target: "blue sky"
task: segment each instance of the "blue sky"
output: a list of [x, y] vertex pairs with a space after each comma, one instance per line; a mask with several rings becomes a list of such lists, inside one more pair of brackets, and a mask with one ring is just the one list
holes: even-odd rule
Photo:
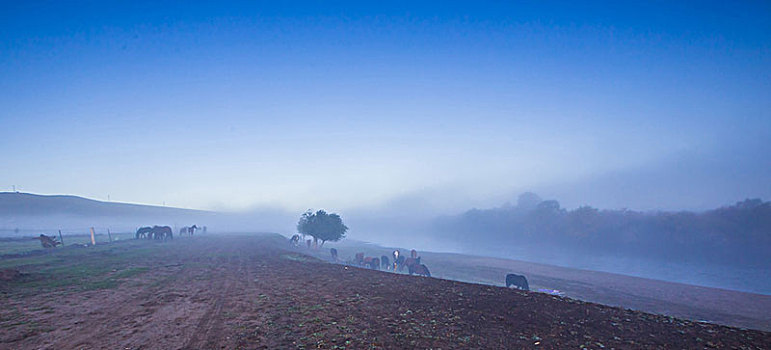
[[704, 209], [751, 197], [771, 198], [771, 9], [768, 2], [539, 2], [393, 2], [382, 8], [359, 2], [215, 2], [191, 5], [187, 2], [3, 2], [0, 6], [0, 190], [16, 185], [29, 192], [74, 194], [101, 199], [213, 209], [276, 207], [293, 210], [324, 207], [334, 210], [389, 206], [447, 211], [498, 205], [529, 189], [560, 200], [567, 207], [585, 204], [608, 208], [665, 209]]

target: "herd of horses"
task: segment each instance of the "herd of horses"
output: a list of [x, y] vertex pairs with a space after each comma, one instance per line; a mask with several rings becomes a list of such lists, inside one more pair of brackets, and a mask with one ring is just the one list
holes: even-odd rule
[[165, 240], [169, 239], [169, 240], [173, 239], [173, 234], [172, 229], [168, 226], [156, 226], [150, 227], [141, 227], [136, 231], [135, 238], [138, 239], [142, 238], [143, 239]]
[[[138, 239], [161, 240], [169, 240], [173, 239], [173, 232], [170, 226], [156, 226], [150, 227], [141, 227], [136, 231], [135, 238]], [[191, 226], [187, 226], [180, 228], [179, 233], [180, 235], [187, 234], [192, 237], [196, 230], [202, 230], [202, 232], [206, 233], [206, 225], [200, 228], [195, 224]]]
[[[389, 270], [395, 272], [403, 272], [405, 267], [410, 275], [418, 275], [427, 277], [431, 276], [430, 272], [426, 265], [421, 263], [421, 258], [415, 249], [410, 251], [410, 257], [406, 257], [398, 250], [392, 251], [392, 259], [385, 255], [378, 257], [365, 256], [365, 252], [357, 252], [352, 260], [342, 261], [344, 264], [363, 267], [378, 270]], [[526, 276], [515, 274], [507, 274], [505, 278], [505, 283], [507, 288], [515, 288], [528, 291], [529, 285]], [[290, 238], [289, 242], [291, 246], [295, 247], [299, 246], [300, 239], [300, 235], [295, 235]], [[330, 248], [331, 257], [334, 262], [340, 263], [337, 248]], [[309, 249], [311, 244], [308, 244]]]
[[[396, 272], [404, 272], [405, 266], [409, 275], [419, 275], [429, 277], [431, 276], [430, 272], [426, 265], [421, 263], [421, 258], [418, 256], [417, 251], [413, 249], [408, 259], [397, 250], [392, 253], [393, 257], [393, 265], [388, 256], [384, 255], [380, 257], [368, 257], [362, 252], [356, 253], [354, 259], [347, 262], [349, 264], [377, 270], [390, 270]], [[331, 248], [330, 253], [334, 261], [338, 262], [338, 253], [335, 248]]]

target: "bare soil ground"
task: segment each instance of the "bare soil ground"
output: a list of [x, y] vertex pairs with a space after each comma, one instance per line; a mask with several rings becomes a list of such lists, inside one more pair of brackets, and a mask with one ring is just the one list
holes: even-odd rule
[[479, 348], [502, 349], [527, 348], [668, 348], [679, 349], [712, 348], [771, 349], [771, 333], [694, 322], [573, 300], [556, 296], [432, 278], [416, 277], [329, 264], [284, 248], [287, 244], [279, 236], [257, 235], [176, 239], [172, 242], [129, 241], [87, 248], [61, 249], [50, 254], [1, 260], [0, 267], [20, 270], [22, 277], [0, 283], [0, 348], [7, 349], [171, 349], [382, 348]]
[[[514, 273], [526, 276], [532, 290], [558, 290], [564, 295], [575, 299], [688, 319], [760, 330], [771, 331], [771, 295], [758, 294], [670, 282], [603, 272], [576, 269], [515, 260], [447, 253], [419, 252], [423, 262], [430, 268], [432, 276], [446, 279], [499, 286], [503, 287], [506, 273]], [[350, 259], [357, 251], [373, 256], [390, 255], [394, 249], [348, 240], [337, 248], [342, 259]], [[329, 256], [327, 249], [316, 254], [322, 258]], [[402, 253], [407, 253], [407, 249], [401, 249]]]

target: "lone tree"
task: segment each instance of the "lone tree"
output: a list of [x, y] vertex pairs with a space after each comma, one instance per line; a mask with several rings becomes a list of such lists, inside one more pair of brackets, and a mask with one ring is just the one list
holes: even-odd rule
[[319, 210], [314, 213], [310, 210], [303, 214], [298, 222], [297, 227], [298, 232], [303, 235], [311, 235], [314, 239], [314, 244], [318, 244], [318, 240], [322, 240], [321, 247], [327, 241], [338, 241], [343, 238], [348, 228], [344, 225], [340, 216], [334, 213], [329, 214], [323, 210]]

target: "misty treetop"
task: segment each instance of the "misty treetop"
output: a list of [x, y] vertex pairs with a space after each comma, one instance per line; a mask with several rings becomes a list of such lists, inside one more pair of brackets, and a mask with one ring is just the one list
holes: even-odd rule
[[558, 247], [584, 254], [618, 254], [642, 257], [736, 264], [768, 265], [771, 254], [771, 202], [764, 202], [759, 199], [748, 199], [732, 205], [702, 212], [681, 211], [677, 212], [642, 212], [625, 209], [617, 210], [601, 210], [586, 206], [567, 211], [554, 200], [542, 200], [535, 194], [527, 193], [522, 195], [516, 205], [507, 204], [501, 207], [481, 210], [473, 209], [457, 216], [442, 217], [435, 222], [435, 227], [444, 237], [463, 242], [474, 243], [475, 248], [485, 244], [497, 246], [525, 246], [546, 249]]
[[341, 217], [335, 213], [328, 213], [323, 210], [318, 210], [315, 213], [308, 209], [301, 217], [297, 225], [297, 231], [304, 236], [309, 235], [313, 237], [315, 242], [322, 241], [321, 246], [327, 241], [338, 241], [344, 237], [348, 229], [343, 223]]

